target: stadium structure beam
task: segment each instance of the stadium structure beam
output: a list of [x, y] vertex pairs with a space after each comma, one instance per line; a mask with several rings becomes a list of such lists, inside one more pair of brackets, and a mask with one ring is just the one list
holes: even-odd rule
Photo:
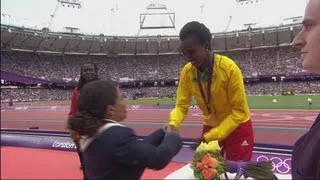
[[233, 16], [229, 16], [229, 19], [226, 27], [224, 32], [227, 32], [231, 23]]
[[76, 46], [76, 51], [80, 50], [79, 49], [79, 47], [82, 41], [81, 41], [79, 38], [78, 43]]
[[41, 39], [37, 46], [33, 47], [36, 49], [34, 49], [35, 51], [38, 50], [41, 44], [45, 38], [41, 38]]
[[135, 38], [134, 49], [134, 55], [137, 55], [137, 48], [138, 38]]
[[66, 5], [69, 9], [70, 7], [74, 8], [77, 7], [79, 10], [82, 6], [81, 5], [81, 1], [79, 0], [57, 0], [57, 3], [55, 8], [53, 12], [50, 16], [51, 18], [50, 20], [47, 28], [50, 29], [51, 25], [53, 24], [56, 13], [57, 13], [60, 6], [58, 5], [63, 5], [61, 6], [66, 7]]
[[250, 50], [252, 47], [252, 42], [251, 44], [252, 37], [251, 36], [252, 30], [252, 26], [256, 25], [258, 23], [247, 23], [243, 25], [246, 26], [248, 30], [249, 42]]
[[17, 33], [13, 35], [5, 44], [7, 44], [7, 45], [19, 34]]
[[55, 43], [58, 38], [57, 36], [52, 43], [50, 45], [49, 49], [51, 49]]
[[25, 41], [27, 41], [31, 36], [32, 35], [28, 36], [27, 35], [27, 39], [26, 37], [23, 41], [22, 40], [19, 46], [20, 49], [21, 47]]
[[62, 54], [64, 54], [67, 47], [70, 41], [70, 40], [69, 38], [63, 48]]
[[112, 51], [113, 54], [115, 54], [115, 49], [117, 38], [115, 36], [114, 39], [111, 51]]
[[92, 38], [90, 45], [88, 49], [88, 55], [89, 55], [92, 48], [92, 47], [94, 40]]

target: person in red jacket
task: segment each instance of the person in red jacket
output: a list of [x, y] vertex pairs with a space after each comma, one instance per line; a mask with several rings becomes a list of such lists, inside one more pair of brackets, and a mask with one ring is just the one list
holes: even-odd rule
[[[75, 87], [72, 93], [71, 101], [71, 105], [69, 113], [69, 118], [73, 117], [78, 111], [78, 100], [80, 95], [80, 91], [83, 86], [89, 82], [100, 79], [98, 77], [98, 70], [96, 65], [92, 63], [86, 63], [81, 66], [81, 72], [77, 87]], [[81, 154], [79, 142], [80, 138], [80, 136], [73, 132], [71, 134], [71, 138], [72, 138], [77, 148], [77, 150], [81, 165], [80, 168], [83, 169], [84, 169], [83, 162], [82, 154]]]
[[81, 70], [80, 79], [79, 79], [77, 87], [75, 88], [74, 89], [72, 93], [71, 104], [70, 112], [69, 113], [69, 117], [74, 115], [78, 110], [77, 106], [78, 104], [78, 99], [80, 94], [80, 90], [85, 84], [94, 80], [98, 80], [98, 70], [96, 65], [92, 63], [86, 63], [82, 65]]

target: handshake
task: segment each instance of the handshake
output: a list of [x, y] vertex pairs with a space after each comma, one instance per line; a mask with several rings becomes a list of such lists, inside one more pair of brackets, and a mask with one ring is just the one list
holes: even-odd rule
[[178, 129], [174, 126], [172, 125], [167, 124], [161, 129], [166, 133], [172, 133], [180, 135], [179, 134]]
[[[175, 126], [167, 124], [161, 129], [167, 134], [175, 134], [179, 135], [179, 131], [178, 130]], [[201, 137], [196, 139], [194, 144], [192, 144], [190, 145], [191, 149], [196, 150], [196, 149], [202, 142], [207, 143], [203, 136]]]

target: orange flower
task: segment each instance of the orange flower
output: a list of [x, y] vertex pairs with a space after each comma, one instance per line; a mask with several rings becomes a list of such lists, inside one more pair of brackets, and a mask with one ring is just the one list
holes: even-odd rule
[[217, 174], [217, 170], [216, 169], [208, 168], [204, 168], [201, 172], [201, 173], [205, 180], [211, 180], [214, 176], [215, 178]]
[[206, 168], [202, 170], [201, 173], [205, 180], [210, 180], [215, 176], [213, 171], [211, 170], [213, 169], [206, 169]]
[[196, 164], [196, 168], [201, 169], [203, 169], [203, 164], [201, 162], [197, 162]]
[[212, 169], [213, 176], [214, 178], [217, 174], [219, 172], [215, 169]]
[[212, 168], [216, 168], [218, 166], [218, 162], [215, 158], [211, 157], [209, 153], [207, 154], [203, 157], [202, 162], [205, 167]]

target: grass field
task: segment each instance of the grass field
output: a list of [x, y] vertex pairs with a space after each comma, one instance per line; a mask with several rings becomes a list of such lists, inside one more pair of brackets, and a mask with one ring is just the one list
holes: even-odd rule
[[[251, 109], [308, 109], [309, 107], [309, 102], [306, 100], [311, 97], [312, 101], [311, 109], [320, 109], [320, 95], [295, 95], [293, 96], [248, 96], [248, 101]], [[158, 103], [161, 104], [173, 104], [175, 103], [175, 99], [169, 98], [160, 98], [158, 99], [144, 99], [132, 100], [128, 100], [128, 104], [153, 105]], [[273, 99], [277, 99], [277, 103], [273, 103]]]
[[[312, 104], [310, 109], [314, 109], [312, 110], [319, 109], [320, 111], [320, 94], [318, 95], [305, 95], [283, 96], [248, 96], [248, 101], [251, 109], [309, 109], [309, 105], [308, 98], [312, 98]], [[155, 105], [159, 103], [161, 105], [174, 105], [175, 103], [175, 99], [171, 98], [146, 98], [148, 99], [128, 100], [127, 103], [133, 105], [131, 104], [138, 105]], [[58, 101], [53, 103], [49, 106], [70, 106], [70, 101]], [[41, 103], [41, 102], [36, 105], [41, 106], [48, 106], [48, 103], [49, 102], [45, 102]], [[276, 103], [273, 102], [274, 99], [278, 99]], [[5, 105], [8, 103], [1, 103]]]

